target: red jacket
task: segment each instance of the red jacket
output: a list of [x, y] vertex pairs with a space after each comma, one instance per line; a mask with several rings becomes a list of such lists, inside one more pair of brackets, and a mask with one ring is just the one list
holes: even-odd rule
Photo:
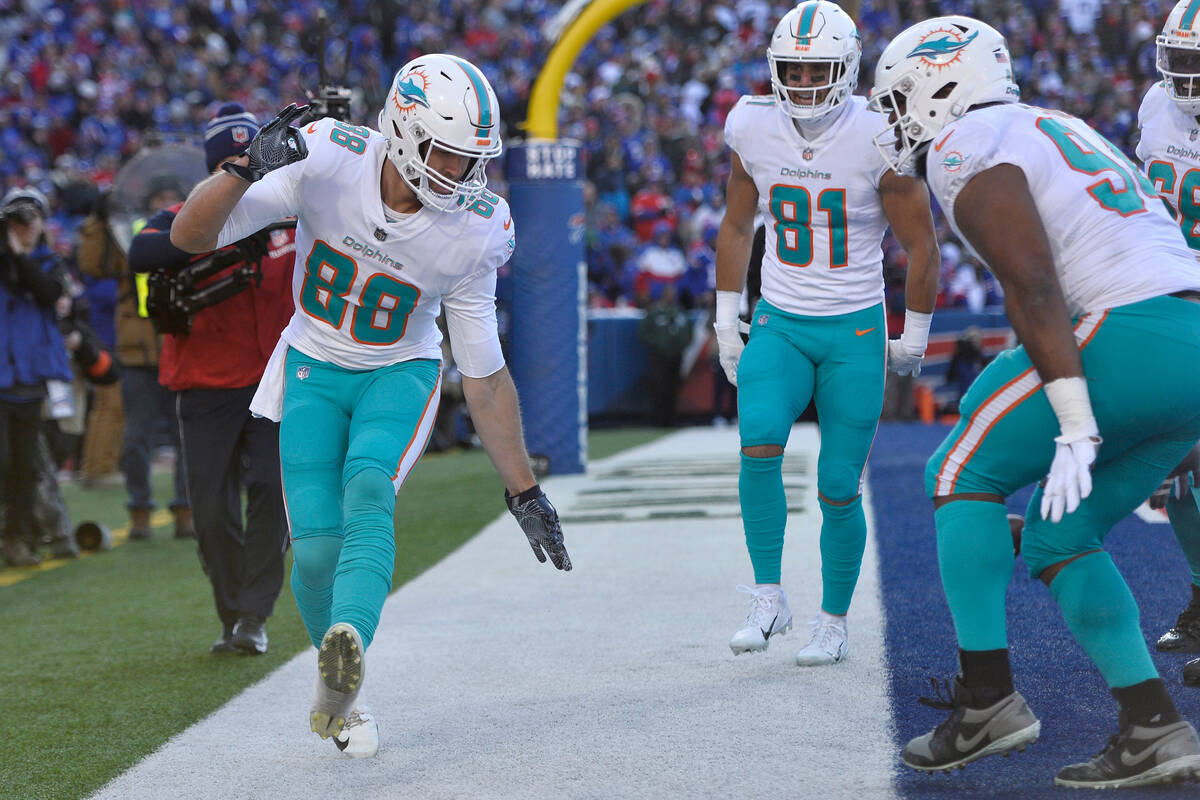
[[[165, 335], [159, 363], [159, 382], [171, 390], [237, 388], [255, 385], [260, 379], [281, 332], [291, 318], [294, 309], [291, 285], [295, 255], [294, 230], [278, 230], [271, 234], [268, 256], [261, 260], [262, 281], [229, 298], [196, 313], [190, 334]], [[164, 237], [168, 248], [170, 224], [182, 203], [156, 214], [134, 240], [135, 246], [143, 236]], [[137, 271], [148, 271], [145, 263], [137, 264], [138, 250], [131, 246], [131, 265]], [[142, 252], [162, 252], [163, 239], [145, 241], [154, 246]], [[196, 259], [176, 249], [177, 254]]]

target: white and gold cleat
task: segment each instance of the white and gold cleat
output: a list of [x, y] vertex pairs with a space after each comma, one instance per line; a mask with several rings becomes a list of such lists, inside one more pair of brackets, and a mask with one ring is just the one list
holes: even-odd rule
[[350, 623], [339, 622], [332, 625], [324, 635], [318, 653], [318, 679], [310, 716], [311, 729], [324, 739], [339, 734], [343, 729], [352, 710], [365, 676], [365, 652], [360, 635]]

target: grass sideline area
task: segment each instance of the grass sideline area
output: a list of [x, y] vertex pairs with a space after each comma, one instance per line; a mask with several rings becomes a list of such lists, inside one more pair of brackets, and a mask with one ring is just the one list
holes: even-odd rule
[[[168, 516], [157, 515], [154, 539], [131, 543], [51, 569], [33, 569], [25, 579], [0, 587], [0, 626], [8, 645], [0, 654], [0, 674], [5, 674], [6, 713], [17, 723], [0, 748], [0, 796], [60, 800], [85, 797], [309, 645], [286, 579], [269, 627], [270, 651], [261, 657], [210, 655], [208, 649], [219, 633], [208, 582], [199, 568], [194, 541], [173, 540]], [[396, 513], [397, 551], [393, 588], [403, 585], [458, 547], [504, 510], [501, 485], [485, 453], [479, 450], [426, 456], [399, 494]], [[117, 529], [127, 526], [122, 487], [86, 490], [67, 484], [63, 491], [74, 520], [95, 519]], [[643, 429], [599, 430], [589, 433], [589, 459], [597, 460], [658, 438], [666, 431]], [[154, 475], [156, 499], [169, 498], [169, 472]], [[515, 526], [513, 547], [528, 548]], [[237, 730], [231, 730], [230, 747], [237, 747]], [[19, 571], [4, 569], [0, 577]]]

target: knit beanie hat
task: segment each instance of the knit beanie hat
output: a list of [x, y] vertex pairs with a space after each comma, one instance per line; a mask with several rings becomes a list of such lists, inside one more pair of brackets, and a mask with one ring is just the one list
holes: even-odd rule
[[204, 141], [207, 169], [210, 174], [223, 159], [242, 153], [259, 130], [259, 126], [255, 118], [238, 103], [228, 103], [221, 106], [214, 117], [206, 126]]

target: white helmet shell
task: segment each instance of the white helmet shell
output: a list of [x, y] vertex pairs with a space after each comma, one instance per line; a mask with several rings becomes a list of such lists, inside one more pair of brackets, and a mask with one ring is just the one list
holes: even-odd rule
[[1200, 0], [1180, 0], [1169, 14], [1160, 35], [1156, 39], [1156, 66], [1164, 78], [1164, 87], [1168, 95], [1185, 114], [1192, 116], [1200, 115]]
[[[815, 120], [823, 117], [846, 101], [856, 87], [861, 56], [861, 42], [855, 22], [840, 7], [826, 0], [810, 0], [797, 6], [784, 15], [776, 27], [767, 50], [773, 92], [782, 109], [794, 119]], [[804, 62], [830, 65], [829, 80], [826, 84], [799, 89], [787, 85], [784, 79], [787, 64]], [[823, 92], [825, 97], [818, 104], [815, 99]], [[805, 100], [809, 102], [796, 102], [794, 98]]]
[[899, 34], [882, 53], [877, 64], [869, 105], [890, 119], [894, 126], [876, 136], [875, 143], [887, 163], [899, 174], [914, 174], [917, 157], [946, 125], [960, 117], [973, 106], [986, 103], [1019, 101], [1019, 90], [1013, 79], [1010, 56], [1003, 36], [989, 25], [968, 17], [948, 16], [922, 21]]
[[[411, 60], [397, 72], [378, 120], [380, 130], [387, 138], [387, 154], [403, 178], [424, 205], [450, 212], [467, 209], [486, 188], [486, 162], [502, 153], [499, 106], [495, 93], [481, 71], [465, 59], [445, 54], [431, 54]], [[443, 175], [429, 166], [428, 159], [433, 147], [470, 159], [465, 173], [456, 179]]]

